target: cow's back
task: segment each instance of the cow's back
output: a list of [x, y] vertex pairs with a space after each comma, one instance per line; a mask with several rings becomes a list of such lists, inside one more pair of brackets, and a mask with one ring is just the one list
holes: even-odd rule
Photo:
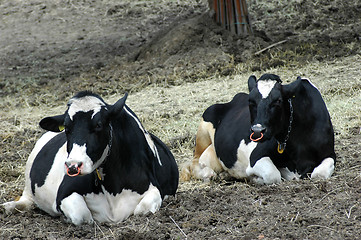
[[246, 142], [249, 142], [250, 118], [248, 103], [248, 94], [244, 93], [239, 93], [231, 100], [233, 101], [223, 104], [217, 104], [213, 105], [206, 110], [203, 115], [204, 121], [212, 123], [215, 129], [214, 143], [217, 156], [221, 159], [222, 163], [228, 168], [231, 168], [237, 160], [237, 150], [240, 143], [244, 138]]
[[[301, 152], [304, 156], [300, 158], [309, 159], [312, 159], [314, 168], [326, 158], [330, 157], [335, 160], [336, 156], [334, 150], [334, 133], [333, 128], [328, 110], [319, 90], [307, 79], [303, 79], [300, 87], [293, 98], [292, 102], [295, 114], [301, 117], [295, 117], [291, 134], [291, 139], [295, 140], [289, 144], [293, 144], [293, 149], [299, 149], [298, 145], [300, 144], [304, 145], [303, 148], [309, 150]], [[290, 158], [299, 158], [301, 156], [290, 156]], [[308, 161], [304, 164], [310, 164]], [[302, 166], [299, 168], [307, 168]]]
[[[332, 137], [333, 135], [333, 131], [329, 113], [327, 109], [326, 105], [319, 91], [309, 80], [303, 79], [302, 82], [302, 87], [303, 87], [305, 91], [301, 93], [301, 98], [299, 102], [301, 104], [303, 103], [302, 98], [306, 98], [310, 100], [312, 102], [311, 107], [310, 109], [309, 107], [310, 105], [305, 104], [304, 106], [304, 110], [307, 110], [308, 114], [306, 114], [310, 117], [315, 118], [315, 119], [314, 123], [319, 127], [323, 125], [328, 129], [326, 130], [332, 130], [329, 132], [332, 132]], [[296, 100], [296, 97], [294, 100], [298, 101], [298, 97]], [[314, 119], [310, 119], [311, 122]], [[306, 96], [302, 95], [305, 94]]]
[[[330, 122], [330, 117], [325, 103], [322, 97], [320, 92], [310, 81], [306, 79], [302, 79], [301, 83], [299, 87], [294, 96], [292, 96], [292, 104], [296, 107], [298, 111], [302, 112], [306, 121], [311, 121], [316, 124], [320, 122], [323, 123]], [[297, 124], [303, 124], [301, 122]]]
[[159, 138], [152, 134], [151, 135], [153, 140], [157, 148], [160, 159], [162, 166], [160, 166], [158, 161], [153, 161], [153, 167], [155, 172], [156, 180], [159, 183], [160, 191], [163, 198], [166, 195], [175, 195], [178, 185], [179, 177], [179, 173], [177, 165], [175, 160], [172, 154], [168, 148]]

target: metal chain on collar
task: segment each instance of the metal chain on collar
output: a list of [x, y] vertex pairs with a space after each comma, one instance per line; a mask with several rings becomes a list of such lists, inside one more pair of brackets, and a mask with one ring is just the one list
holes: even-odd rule
[[289, 124], [287, 132], [287, 134], [284, 141], [282, 142], [284, 143], [279, 143], [278, 141], [278, 151], [279, 153], [283, 153], [283, 152], [286, 147], [287, 142], [289, 138], [291, 130], [292, 130], [293, 116], [293, 110], [292, 101], [290, 97], [288, 100], [288, 101], [290, 105], [290, 115]]
[[113, 131], [112, 125], [109, 123], [110, 129], [110, 138], [108, 146], [109, 146], [108, 153], [107, 154], [107, 158], [109, 156], [111, 149], [112, 145]]
[[98, 170], [98, 169], [102, 169], [102, 167], [105, 163], [105, 162], [110, 154], [112, 145], [113, 133], [113, 129], [111, 124], [109, 122], [110, 132], [110, 137], [108, 145], [109, 148], [108, 149], [107, 155], [103, 161], [98, 168], [96, 168], [94, 172], [96, 176], [95, 181], [95, 185], [98, 186], [98, 180], [101, 181], [103, 180], [102, 174], [102, 170]]
[[288, 100], [288, 101], [290, 105], [290, 118], [289, 122], [288, 131], [284, 142], [286, 143], [288, 141], [290, 134], [291, 130], [292, 130], [293, 114], [293, 110], [292, 101], [290, 97]]

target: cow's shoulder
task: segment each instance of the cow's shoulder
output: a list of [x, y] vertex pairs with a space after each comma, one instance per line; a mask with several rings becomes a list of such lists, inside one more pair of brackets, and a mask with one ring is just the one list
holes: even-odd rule
[[302, 79], [299, 85], [295, 95], [295, 96], [299, 95], [297, 96], [312, 98], [320, 99], [322, 100], [321, 94], [318, 88], [308, 79]]
[[309, 89], [315, 90], [319, 91], [316, 85], [312, 83], [309, 79], [305, 78], [304, 77], [301, 81], [301, 85]]
[[246, 144], [250, 141], [249, 139], [250, 119], [248, 98], [248, 94], [242, 93], [238, 93], [230, 102], [222, 105], [218, 105], [214, 112], [214, 119], [219, 120], [214, 124], [216, 129], [214, 142], [217, 156], [218, 156], [226, 167], [229, 168], [233, 167], [237, 159], [237, 150], [242, 140], [244, 140]]
[[203, 114], [203, 120], [207, 122], [211, 122], [215, 128], [217, 128], [220, 122], [226, 117], [230, 114], [234, 114], [237, 112], [241, 111], [246, 107], [248, 107], [248, 94], [244, 93], [240, 93], [236, 94], [230, 102], [224, 103], [220, 103], [212, 105], [206, 109], [206, 110]]
[[152, 182], [153, 185], [159, 188], [162, 198], [166, 195], [175, 195], [178, 185], [179, 174], [177, 165], [173, 155], [169, 149], [156, 135], [150, 134], [157, 148], [161, 163], [161, 166], [158, 161], [152, 161], [152, 169], [149, 169], [149, 171], [154, 171], [157, 181]]
[[292, 99], [292, 102], [295, 108], [301, 113], [305, 112], [304, 117], [304, 123], [310, 124], [311, 123], [318, 124], [318, 123], [322, 125], [326, 123], [326, 122], [330, 122], [329, 115], [326, 105], [319, 90], [310, 80], [306, 79], [302, 79], [301, 83]]

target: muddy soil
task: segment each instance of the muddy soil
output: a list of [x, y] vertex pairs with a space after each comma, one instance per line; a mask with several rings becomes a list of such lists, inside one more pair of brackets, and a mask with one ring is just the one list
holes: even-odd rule
[[[295, 69], [316, 62], [338, 62], [347, 57], [361, 55], [361, 3], [357, 1], [298, 0], [288, 1], [248, 1], [254, 35], [248, 36], [235, 36], [217, 25], [212, 19], [206, 1], [196, 0], [166, 1], [122, 1], [106, 0], [102, 1], [2, 0], [0, 4], [0, 95], [1, 115], [28, 106], [60, 106], [78, 90], [91, 89], [105, 97], [115, 94], [121, 95], [125, 91], [138, 92], [149, 86], [157, 87], [161, 91], [175, 85], [203, 81], [212, 76], [226, 77], [241, 73], [263, 72], [281, 68]], [[195, 181], [181, 183], [177, 195], [164, 201], [161, 210], [154, 215], [134, 216], [119, 224], [94, 224], [77, 227], [65, 222], [62, 218], [53, 218], [37, 209], [8, 216], [0, 212], [0, 237], [6, 239], [104, 239], [325, 239], [357, 239], [361, 234], [361, 138], [360, 125], [348, 130], [347, 137], [336, 137], [336, 151], [339, 160], [335, 174], [328, 181], [292, 181], [270, 186], [261, 186], [241, 181], [219, 179], [206, 183]], [[41, 131], [37, 128], [20, 126], [20, 119], [0, 116], [0, 120], [9, 124], [12, 128], [0, 130], [0, 187], [1, 203], [13, 199], [21, 193], [25, 161]], [[347, 79], [361, 73], [344, 71], [339, 73]], [[288, 40], [259, 54], [255, 53], [273, 44], [284, 40]], [[178, 145], [171, 145], [172, 152], [179, 152]], [[359, 86], [349, 91], [361, 91]], [[37, 126], [38, 117], [32, 123]], [[13, 109], [5, 107], [11, 103]]]

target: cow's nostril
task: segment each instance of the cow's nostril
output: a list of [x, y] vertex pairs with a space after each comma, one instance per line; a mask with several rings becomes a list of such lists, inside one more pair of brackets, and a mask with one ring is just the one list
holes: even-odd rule
[[67, 175], [72, 176], [72, 177], [75, 176], [79, 175], [81, 170], [80, 169], [80, 165], [81, 167], [82, 163], [77, 163], [79, 164], [74, 163], [70, 163], [66, 162], [65, 165], [66, 167], [66, 171]]
[[266, 130], [266, 128], [259, 124], [256, 124], [251, 127], [252, 134], [250, 135], [250, 139], [255, 142], [261, 140], [263, 137], [263, 135]]

